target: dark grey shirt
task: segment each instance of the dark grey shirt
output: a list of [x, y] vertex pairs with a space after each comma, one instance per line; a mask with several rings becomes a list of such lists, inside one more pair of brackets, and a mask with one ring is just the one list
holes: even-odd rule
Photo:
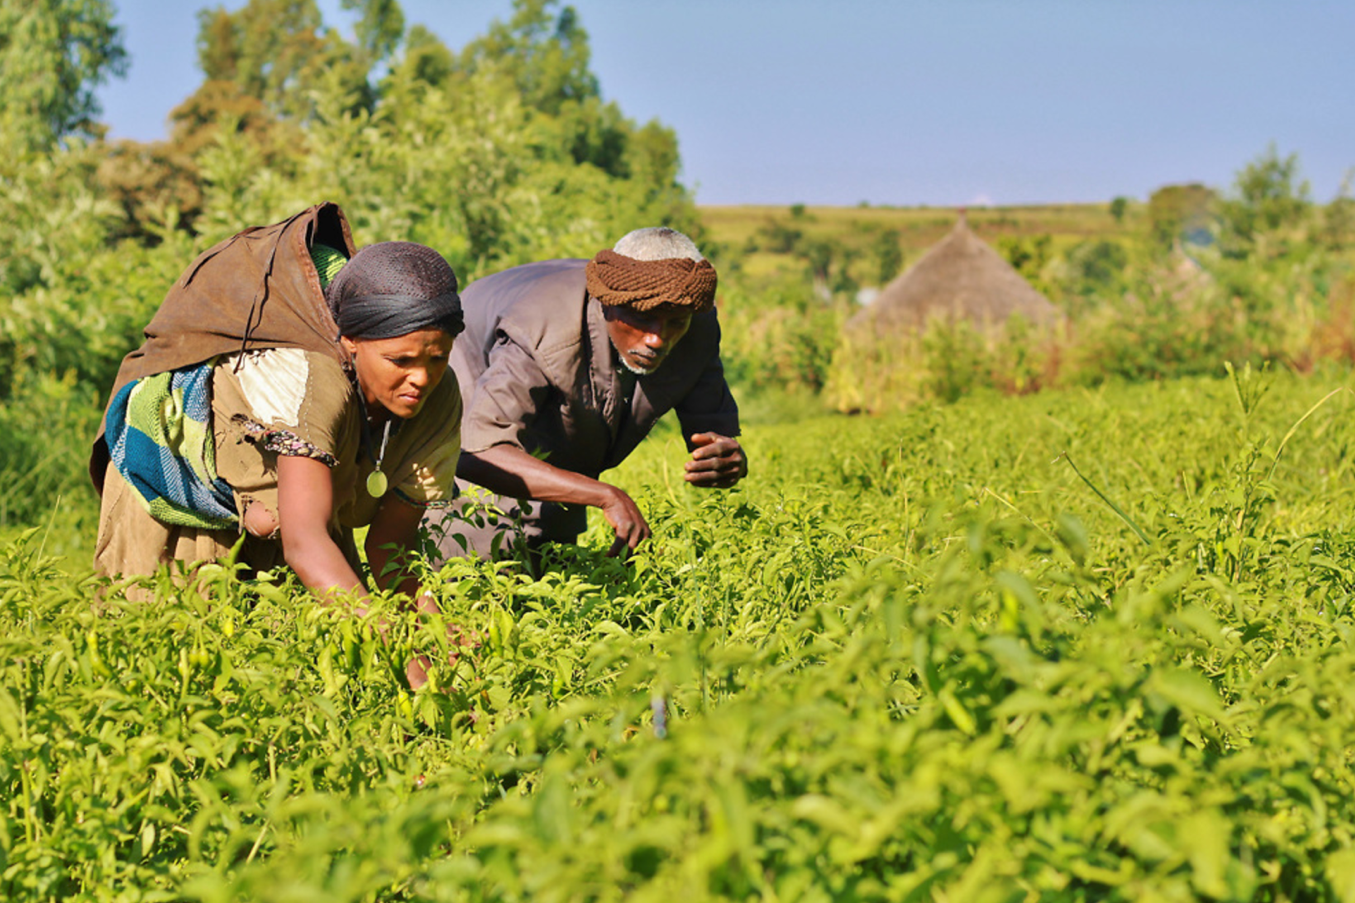
[[[685, 437], [702, 431], [735, 437], [739, 432], [737, 406], [725, 380], [719, 354], [719, 327], [715, 310], [693, 317], [690, 329], [655, 372], [637, 378], [618, 363], [608, 336], [601, 305], [586, 294], [584, 259], [565, 259], [522, 265], [474, 282], [461, 293], [467, 329], [454, 343], [451, 359], [463, 396], [462, 449], [472, 453], [503, 444], [512, 444], [556, 466], [594, 478], [625, 459], [666, 412], [675, 410]], [[586, 511], [579, 506], [535, 505], [535, 528], [546, 538], [570, 541], [586, 526]]]

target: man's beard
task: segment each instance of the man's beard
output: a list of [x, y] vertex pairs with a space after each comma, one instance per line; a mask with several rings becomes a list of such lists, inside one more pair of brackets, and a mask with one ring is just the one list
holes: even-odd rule
[[622, 365], [625, 369], [638, 376], [646, 376], [654, 373], [662, 362], [661, 361], [650, 367], [644, 368], [638, 367], [632, 364], [626, 356], [618, 352], [618, 357]]
[[666, 358], [666, 355], [659, 358], [653, 365], [646, 367], [642, 367], [632, 364], [627, 354], [623, 353], [613, 340], [611, 343], [616, 357], [621, 364], [625, 369], [638, 376], [645, 376], [650, 375], [656, 371]]

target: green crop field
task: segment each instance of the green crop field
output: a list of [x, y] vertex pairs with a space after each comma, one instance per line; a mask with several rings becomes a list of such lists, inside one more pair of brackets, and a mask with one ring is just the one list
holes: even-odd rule
[[183, 584], [149, 581], [157, 600], [140, 604], [45, 555], [42, 527], [0, 549], [0, 895], [9, 900], [411, 900], [1355, 900], [1355, 682], [1354, 422], [1346, 370], [1304, 378], [1266, 373], [924, 405], [888, 418], [817, 417], [748, 429], [752, 476], [735, 492], [699, 494], [681, 483], [682, 443], [669, 428], [615, 474], [647, 507], [656, 536], [628, 565], [603, 558], [600, 528], [547, 579], [456, 562], [443, 569], [440, 596], [449, 621], [479, 634], [481, 644], [435, 672], [436, 688], [410, 694], [399, 678], [407, 655], [451, 653], [444, 625], [394, 619], [386, 640], [281, 582], [238, 583], [211, 565]]
[[[459, 48], [401, 22], [398, 3], [345, 3], [338, 28], [312, 3], [241, 2], [204, 12], [195, 43], [205, 76], [173, 111], [165, 142], [112, 140], [93, 91], [126, 64], [113, 2], [7, 4], [24, 40], [1, 39], [0, 221], [0, 901], [339, 901], [926, 901], [1238, 901], [1355, 903], [1355, 397], [1355, 196], [1314, 197], [1296, 154], [1271, 144], [1223, 186], [1188, 181], [1084, 204], [970, 208], [966, 222], [989, 248], [983, 309], [955, 303], [966, 269], [927, 278], [925, 332], [848, 337], [859, 310], [955, 227], [952, 208], [698, 207], [673, 128], [622, 109], [591, 70], [588, 36], [573, 6], [528, 0]], [[367, 621], [320, 603], [285, 574], [244, 581], [222, 561], [121, 585], [89, 573], [99, 509], [85, 467], [115, 373], [184, 267], [220, 240], [326, 200], [343, 206], [356, 245], [413, 240], [441, 252], [462, 283], [530, 261], [593, 255], [635, 228], [664, 224], [691, 234], [719, 270], [720, 361], [741, 410], [752, 474], [731, 492], [700, 494], [681, 480], [685, 446], [666, 423], [611, 478], [637, 498], [655, 533], [629, 561], [608, 560], [602, 522], [539, 580], [511, 565], [425, 562], [444, 614], [420, 621], [382, 598]], [[1048, 324], [951, 320], [948, 311], [1002, 312], [1012, 269], [1060, 313]], [[412, 693], [402, 675], [412, 655], [433, 660], [430, 685]]]

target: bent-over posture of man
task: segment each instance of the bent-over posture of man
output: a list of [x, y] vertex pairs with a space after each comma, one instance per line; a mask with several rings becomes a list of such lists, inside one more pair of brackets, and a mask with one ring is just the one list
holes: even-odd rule
[[684, 479], [698, 488], [727, 488], [747, 475], [747, 460], [738, 440], [738, 411], [723, 374], [714, 301], [717, 273], [686, 235], [664, 227], [633, 231], [591, 260], [560, 259], [519, 266], [472, 283], [461, 293], [466, 329], [453, 348], [451, 364], [463, 394], [462, 452], [457, 470], [458, 482], [475, 484], [498, 496], [487, 499], [509, 516], [477, 527], [444, 514], [433, 519], [443, 553], [454, 556], [470, 553], [483, 557], [521, 545], [533, 551], [548, 542], [573, 543], [586, 524], [586, 507], [598, 507], [616, 534], [609, 555], [635, 548], [651, 531], [632, 498], [622, 489], [598, 480], [599, 474], [625, 460], [663, 414], [675, 410], [691, 453]]

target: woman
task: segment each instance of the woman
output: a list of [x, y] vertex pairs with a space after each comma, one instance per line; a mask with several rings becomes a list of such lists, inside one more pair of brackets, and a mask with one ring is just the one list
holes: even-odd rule
[[[124, 360], [91, 461], [91, 472], [103, 498], [94, 567], [102, 574], [148, 575], [164, 562], [214, 560], [236, 551], [236, 559], [255, 571], [288, 564], [306, 586], [323, 597], [337, 590], [366, 594], [352, 530], [369, 525], [365, 547], [376, 585], [417, 596], [417, 581], [399, 566], [399, 555], [413, 548], [424, 511], [450, 502], [459, 447], [460, 394], [446, 360], [463, 322], [455, 274], [437, 251], [409, 242], [385, 242], [354, 252], [348, 226], [338, 206], [323, 203], [274, 226], [247, 230], [207, 251], [180, 277], [146, 330], [146, 343]], [[431, 598], [420, 596], [419, 609], [436, 610]]]

